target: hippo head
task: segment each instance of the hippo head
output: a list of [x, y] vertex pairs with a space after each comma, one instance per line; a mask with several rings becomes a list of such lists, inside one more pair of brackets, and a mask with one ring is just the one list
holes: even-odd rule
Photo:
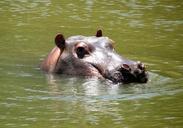
[[115, 52], [114, 48], [113, 47], [113, 41], [107, 37], [103, 37], [102, 35], [102, 31], [98, 30], [95, 36], [88, 36], [90, 37], [82, 36], [72, 36], [67, 39], [66, 40], [62, 34], [58, 34], [55, 38], [55, 43], [57, 47], [56, 48], [59, 53], [56, 58], [52, 69], [51, 72], [58, 73], [73, 75], [80, 76], [93, 76], [107, 79], [115, 83], [129, 83], [133, 82], [142, 83], [146, 83], [148, 79], [144, 64], [130, 60], [126, 59]]

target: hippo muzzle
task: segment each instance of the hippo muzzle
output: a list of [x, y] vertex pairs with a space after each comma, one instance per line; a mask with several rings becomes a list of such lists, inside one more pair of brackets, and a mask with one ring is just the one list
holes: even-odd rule
[[145, 68], [144, 64], [138, 61], [137, 62], [124, 58], [115, 52], [114, 48], [113, 47], [113, 41], [107, 37], [103, 37], [102, 35], [102, 31], [98, 30], [95, 36], [85, 37], [87, 36], [73, 36], [69, 37], [66, 41], [62, 34], [58, 34], [55, 38], [55, 42], [56, 46], [50, 53], [47, 57], [43, 62], [41, 67], [45, 71], [49, 73], [59, 73], [80, 76], [93, 76], [101, 78], [101, 77], [109, 80], [113, 82], [114, 83], [129, 83], [133, 82], [138, 83], [146, 83], [148, 80], [148, 74]]
[[114, 70], [109, 72], [105, 75], [107, 79], [109, 79], [115, 83], [120, 83], [118, 82], [127, 83], [135, 82], [138, 83], [146, 83], [148, 80], [148, 74], [146, 70], [145, 69], [144, 65], [142, 63], [138, 63], [136, 64], [137, 68], [135, 69], [130, 68], [127, 64], [123, 64], [121, 67], [117, 68]]
[[97, 65], [90, 63], [96, 70], [92, 70], [96, 72], [97, 69], [98, 73], [99, 74], [103, 77], [110, 80], [114, 83], [130, 83], [134, 82], [139, 83], [146, 83], [148, 80], [148, 74], [145, 68], [145, 65], [138, 61], [139, 62], [136, 62], [130, 61], [131, 63], [133, 62], [133, 64], [129, 64], [125, 63], [121, 64], [112, 70], [105, 69], [104, 70], [102, 66]]

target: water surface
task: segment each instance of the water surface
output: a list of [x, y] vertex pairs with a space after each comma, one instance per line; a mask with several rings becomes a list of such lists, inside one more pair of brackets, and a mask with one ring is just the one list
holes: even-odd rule
[[[183, 124], [183, 60], [182, 52], [183, 41], [183, 2], [180, 0], [165, 1], [161, 0], [150, 0], [146, 1], [142, 0], [107, 1], [83, 0], [74, 1], [62, 0], [36, 0], [32, 1], [26, 0], [2, 0], [0, 3], [0, 85], [0, 127], [5, 128], [21, 127], [28, 128], [36, 127], [37, 128], [49, 127], [64, 128], [68, 127], [89, 128], [103, 127], [108, 128], [114, 127], [117, 128], [125, 127], [129, 128], [146, 127], [172, 127], [181, 128]], [[54, 46], [54, 38], [57, 33], [62, 33], [67, 37], [74, 35], [94, 35], [97, 29], [102, 29], [105, 36], [109, 37], [115, 41], [115, 47], [119, 54], [133, 60], [140, 60], [146, 64], [148, 68], [150, 79], [147, 84], [114, 85], [107, 81], [103, 81], [95, 79], [88, 79], [62, 75], [58, 76], [47, 75], [41, 72], [39, 68], [40, 62]]]

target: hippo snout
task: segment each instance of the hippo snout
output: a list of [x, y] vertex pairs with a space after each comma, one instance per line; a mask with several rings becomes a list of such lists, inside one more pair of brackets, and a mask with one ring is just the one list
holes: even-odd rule
[[114, 82], [115, 83], [121, 83], [119, 82], [128, 83], [134, 82], [141, 83], [146, 83], [148, 80], [148, 74], [145, 68], [144, 64], [143, 64], [139, 62], [138, 61], [135, 65], [131, 66], [130, 66], [127, 64], [123, 64], [114, 70], [107, 73], [107, 78]]

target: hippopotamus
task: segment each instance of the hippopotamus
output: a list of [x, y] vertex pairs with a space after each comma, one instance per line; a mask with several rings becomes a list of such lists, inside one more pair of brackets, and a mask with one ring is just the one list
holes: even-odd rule
[[102, 36], [102, 30], [98, 30], [94, 36], [84, 36], [80, 35], [72, 36], [66, 39], [64, 38], [63, 34], [57, 34], [55, 38], [55, 45], [56, 45], [48, 55], [43, 61], [41, 65], [41, 69], [47, 73], [60, 74], [64, 74], [78, 76], [84, 76], [102, 78], [112, 81], [114, 83], [129, 83], [133, 82], [138, 83], [146, 83], [148, 80], [148, 74], [145, 68], [145, 65], [139, 61], [133, 61], [125, 58], [118, 54], [113, 47], [114, 41], [108, 37]]

